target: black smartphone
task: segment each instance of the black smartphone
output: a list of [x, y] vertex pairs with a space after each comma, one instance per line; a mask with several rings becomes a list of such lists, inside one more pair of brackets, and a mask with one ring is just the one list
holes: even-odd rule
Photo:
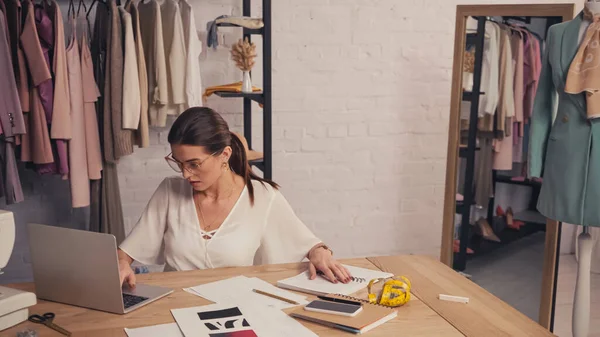
[[304, 310], [311, 311], [332, 314], [347, 316], [353, 317], [362, 311], [362, 305], [348, 304], [344, 303], [321, 300], [314, 300], [304, 306]]

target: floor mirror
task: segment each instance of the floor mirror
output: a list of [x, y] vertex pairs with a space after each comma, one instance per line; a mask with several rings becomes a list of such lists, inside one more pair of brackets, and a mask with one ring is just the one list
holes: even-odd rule
[[[536, 210], [536, 203], [542, 181], [529, 180], [526, 173], [527, 161], [528, 123], [539, 76], [546, 34], [550, 26], [573, 19], [575, 12], [575, 4], [521, 4], [517, 5], [457, 5], [448, 146], [441, 257], [441, 261], [468, 277], [548, 329], [552, 329], [557, 258], [560, 235], [560, 224], [543, 218]], [[503, 292], [511, 292], [514, 304], [503, 298]], [[487, 266], [495, 266], [493, 270], [486, 270]], [[505, 272], [506, 268], [519, 272]]]

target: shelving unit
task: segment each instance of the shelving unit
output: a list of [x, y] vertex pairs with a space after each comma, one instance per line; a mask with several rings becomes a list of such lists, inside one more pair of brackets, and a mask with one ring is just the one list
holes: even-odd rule
[[[480, 96], [484, 93], [480, 92], [483, 54], [485, 33], [485, 17], [477, 17], [477, 33], [473, 34], [467, 34], [467, 45], [475, 45], [475, 57], [473, 77], [473, 86], [471, 92], [463, 92], [462, 100], [471, 103], [469, 118], [468, 140], [466, 146], [461, 148], [459, 152], [460, 157], [466, 159], [466, 168], [465, 173], [464, 186], [473, 186], [474, 169], [475, 159], [478, 109]], [[464, 188], [464, 200], [456, 205], [456, 212], [462, 215], [461, 223], [459, 232], [460, 244], [459, 252], [455, 254], [454, 261], [454, 269], [462, 271], [466, 268], [466, 263], [467, 245], [470, 240], [470, 225], [471, 209], [470, 205], [474, 204], [474, 194], [472, 188]]]
[[[262, 36], [263, 42], [262, 54], [263, 68], [263, 87], [261, 92], [246, 93], [226, 92], [215, 92], [215, 95], [224, 98], [243, 98], [243, 134], [246, 139], [250, 149], [254, 149], [252, 146], [252, 101], [256, 102], [262, 106], [263, 114], [263, 147], [262, 152], [264, 156], [262, 160], [251, 161], [250, 164], [262, 171], [264, 179], [272, 179], [272, 46], [272, 31], [271, 0], [262, 0], [262, 18], [264, 27], [259, 29], [251, 29], [243, 27], [243, 37], [251, 41], [253, 35], [258, 35]], [[251, 17], [251, 0], [242, 0], [242, 15], [246, 17]], [[217, 27], [240, 27], [238, 25], [227, 23], [218, 23]]]

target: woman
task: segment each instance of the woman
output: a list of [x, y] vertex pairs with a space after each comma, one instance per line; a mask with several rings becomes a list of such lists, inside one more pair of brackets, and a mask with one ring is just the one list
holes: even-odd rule
[[170, 166], [184, 177], [166, 178], [154, 193], [137, 224], [118, 250], [121, 284], [127, 282], [130, 287], [135, 286], [135, 275], [131, 268], [133, 259], [148, 265], [165, 264], [165, 271], [200, 269], [261, 264], [296, 262], [308, 257], [311, 280], [315, 278], [318, 270], [331, 282], [350, 282], [350, 274], [341, 264], [332, 258], [332, 253], [297, 217], [286, 200], [278, 190], [278, 185], [257, 176], [252, 172], [246, 158], [246, 151], [240, 139], [230, 131], [227, 124], [218, 113], [208, 108], [190, 108], [180, 115], [174, 123], [168, 135], [172, 153], [165, 158]]

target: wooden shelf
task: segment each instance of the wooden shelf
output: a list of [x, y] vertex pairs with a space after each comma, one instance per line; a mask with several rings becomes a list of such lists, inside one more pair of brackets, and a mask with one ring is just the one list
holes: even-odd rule
[[256, 92], [250, 93], [236, 92], [218, 91], [214, 93], [214, 94], [220, 97], [225, 98], [247, 98], [252, 100], [255, 101], [260, 104], [264, 104], [264, 97], [263, 92]]
[[255, 29], [248, 28], [238, 25], [230, 23], [217, 23], [217, 26], [220, 27], [236, 27], [243, 28], [245, 34], [258, 35], [262, 35], [264, 31], [264, 29], [263, 28]]

